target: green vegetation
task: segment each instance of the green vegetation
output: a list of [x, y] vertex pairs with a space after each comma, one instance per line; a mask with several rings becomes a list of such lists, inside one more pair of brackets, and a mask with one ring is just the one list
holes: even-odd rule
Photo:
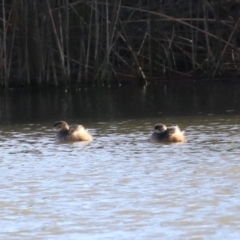
[[56, 86], [62, 83], [69, 85], [71, 83], [100, 83], [111, 81], [117, 82], [122, 79], [137, 79], [143, 82], [153, 79], [177, 79], [189, 77], [211, 78], [236, 76], [239, 72], [240, 52], [239, 47], [240, 43], [239, 4], [237, 0], [221, 0], [217, 1], [199, 0], [105, 0], [51, 0], [37, 1], [1, 0], [0, 27], [0, 83], [2, 87], [17, 86], [23, 84], [52, 84]]

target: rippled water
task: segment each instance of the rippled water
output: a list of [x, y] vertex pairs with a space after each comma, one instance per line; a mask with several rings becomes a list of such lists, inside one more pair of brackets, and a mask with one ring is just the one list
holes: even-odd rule
[[[117, 122], [105, 122], [89, 123], [89, 128], [95, 139], [92, 143], [77, 143], [59, 144], [54, 142], [55, 131], [52, 127], [52, 123], [38, 124], [20, 124], [6, 127], [0, 132], [1, 164], [0, 189], [1, 189], [0, 234], [1, 239], [239, 239], [240, 233], [240, 201], [240, 185], [239, 144], [240, 126], [238, 117], [227, 118], [208, 116], [195, 119], [178, 117], [177, 121], [182, 129], [185, 129], [189, 142], [185, 144], [171, 144], [165, 145], [147, 142], [153, 126], [159, 120], [154, 118], [142, 120], [136, 119]], [[163, 122], [176, 120], [172, 118], [162, 118]]]
[[[212, 84], [208, 86], [204, 83], [199, 85], [150, 86], [144, 90], [133, 87], [110, 89], [97, 89], [74, 93], [56, 93], [45, 92], [36, 94], [23, 92], [0, 93], [0, 189], [1, 193], [0, 204], [0, 239], [59, 239], [63, 240], [82, 239], [204, 239], [240, 239], [240, 162], [240, 108], [240, 85]], [[65, 120], [69, 122], [82, 124], [90, 130], [94, 137], [94, 141], [90, 143], [67, 143], [59, 144], [54, 141], [55, 130], [52, 125], [59, 120]], [[188, 144], [157, 144], [148, 141], [153, 127], [158, 121], [167, 124], [178, 124], [186, 133]]]

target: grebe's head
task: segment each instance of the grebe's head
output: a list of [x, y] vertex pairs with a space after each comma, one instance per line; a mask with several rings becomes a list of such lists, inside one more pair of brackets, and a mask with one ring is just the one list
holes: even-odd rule
[[166, 125], [159, 123], [160, 124], [156, 124], [154, 128], [154, 131], [158, 132], [162, 132], [166, 130], [167, 130], [167, 129]]
[[69, 126], [68, 126], [67, 122], [63, 121], [59, 121], [55, 123], [54, 126], [55, 127], [60, 130], [69, 130]]

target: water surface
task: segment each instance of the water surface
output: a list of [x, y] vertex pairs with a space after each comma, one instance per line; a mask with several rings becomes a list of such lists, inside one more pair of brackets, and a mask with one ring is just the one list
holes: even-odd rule
[[[48, 93], [29, 94], [20, 92], [1, 95], [0, 155], [0, 187], [1, 191], [0, 232], [1, 239], [212, 239], [239, 239], [240, 235], [240, 188], [239, 184], [240, 176], [239, 156], [240, 152], [239, 89], [238, 85], [227, 85], [217, 84], [206, 86], [202, 85], [152, 86], [144, 90], [133, 87], [93, 90], [70, 93]], [[52, 124], [58, 120], [66, 120], [70, 123], [80, 123], [88, 127], [95, 140], [90, 143], [77, 143], [59, 144], [54, 141], [55, 131]], [[157, 144], [148, 142], [153, 126], [159, 122], [170, 124], [178, 124], [186, 133], [188, 144]]]

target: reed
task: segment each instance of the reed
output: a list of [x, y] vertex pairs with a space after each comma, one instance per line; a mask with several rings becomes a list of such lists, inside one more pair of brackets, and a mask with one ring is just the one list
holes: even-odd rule
[[35, 1], [1, 0], [0, 16], [0, 83], [2, 87], [17, 86], [30, 84], [58, 86], [62, 84], [67, 85], [78, 83], [93, 84], [101, 84], [121, 81], [121, 79], [137, 79], [142, 85], [153, 79], [204, 78], [229, 77], [238, 76], [240, 59], [240, 20], [238, 12], [238, 1], [176, 0], [163, 1], [151, 0], [118, 0], [114, 1], [106, 0], [92, 0], [88, 1], [70, 0], [57, 0]]

